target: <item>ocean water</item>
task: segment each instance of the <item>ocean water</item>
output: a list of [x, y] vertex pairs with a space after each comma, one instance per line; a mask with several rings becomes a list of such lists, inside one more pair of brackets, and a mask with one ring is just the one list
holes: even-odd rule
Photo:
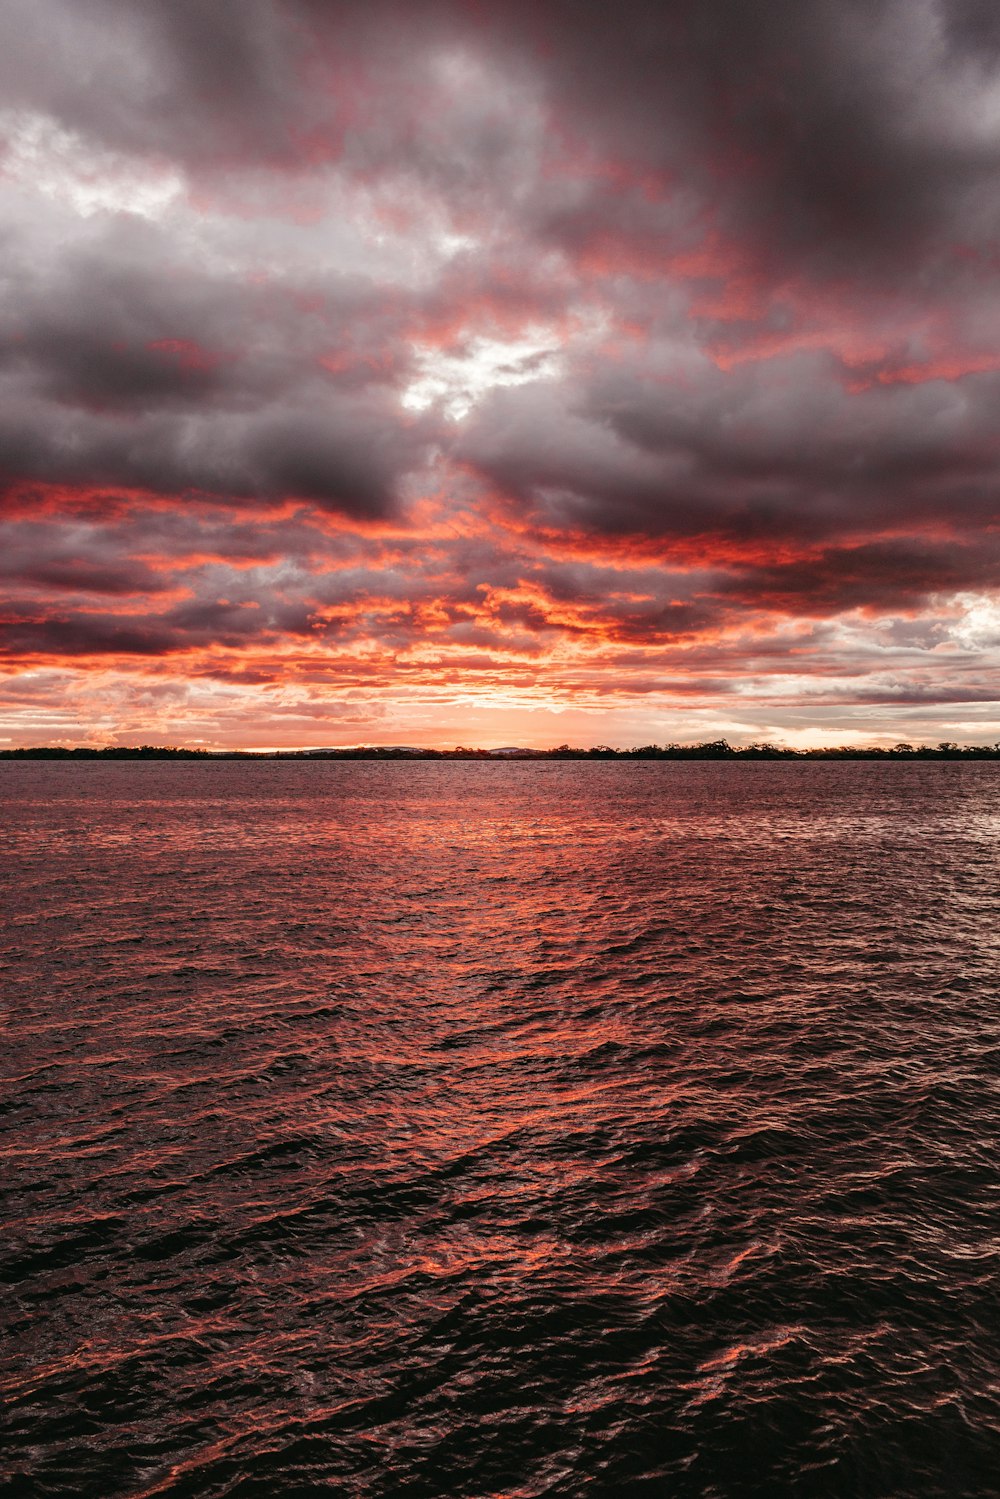
[[35, 763], [0, 764], [3, 995], [2, 1493], [16, 1497], [464, 1496], [468, 1499], [613, 1496], [905, 1499], [1000, 1495], [1000, 765], [949, 763]]

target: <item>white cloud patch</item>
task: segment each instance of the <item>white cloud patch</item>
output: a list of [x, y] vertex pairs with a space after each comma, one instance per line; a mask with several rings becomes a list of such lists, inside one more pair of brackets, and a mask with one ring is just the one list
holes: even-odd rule
[[45, 115], [23, 111], [8, 111], [0, 114], [0, 136], [7, 142], [1, 173], [10, 181], [69, 207], [84, 219], [98, 213], [130, 213], [154, 220], [162, 218], [181, 198], [185, 190], [185, 177], [174, 164], [158, 166], [94, 146], [75, 132], [64, 129]]
[[491, 390], [558, 378], [562, 372], [561, 341], [553, 332], [540, 329], [509, 340], [478, 336], [468, 338], [457, 351], [416, 346], [416, 376], [401, 394], [401, 403], [408, 409], [420, 412], [437, 405], [452, 421], [461, 421]]

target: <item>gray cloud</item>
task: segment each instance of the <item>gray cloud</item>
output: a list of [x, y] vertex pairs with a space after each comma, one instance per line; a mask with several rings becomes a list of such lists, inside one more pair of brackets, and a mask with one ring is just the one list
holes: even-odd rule
[[[0, 573], [19, 598], [4, 627], [9, 654], [149, 656], [372, 636], [401, 657], [416, 641], [530, 655], [554, 635], [664, 648], [773, 615], [775, 660], [791, 650], [784, 625], [859, 611], [916, 612], [1000, 583], [995, 535], [998, 489], [1000, 133], [991, 101], [1000, 82], [1000, 19], [982, 0], [565, 0], [371, 5], [288, 0], [11, 0], [0, 17], [4, 224], [0, 286], [0, 502], [16, 521]], [[942, 643], [932, 626], [910, 649], [932, 654]], [[472, 409], [456, 422], [450, 379]], [[392, 556], [370, 530], [395, 526]], [[92, 600], [134, 600], [131, 617]]]

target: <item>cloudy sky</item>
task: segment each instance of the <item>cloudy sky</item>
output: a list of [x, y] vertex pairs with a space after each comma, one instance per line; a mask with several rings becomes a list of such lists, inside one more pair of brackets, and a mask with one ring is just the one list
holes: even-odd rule
[[0, 12], [0, 743], [156, 742], [263, 747], [379, 743], [487, 745], [774, 739], [793, 744], [1000, 739], [1000, 6], [989, 0], [323, 0], [5, 0]]

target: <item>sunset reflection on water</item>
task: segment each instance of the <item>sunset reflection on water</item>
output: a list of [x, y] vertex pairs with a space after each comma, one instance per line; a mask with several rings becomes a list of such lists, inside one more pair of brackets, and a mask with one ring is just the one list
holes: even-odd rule
[[800, 1494], [881, 1494], [884, 1473], [906, 1474], [912, 1495], [984, 1493], [998, 1435], [991, 1265], [997, 1044], [998, 777], [994, 764], [131, 762], [4, 765], [9, 923], [2, 942], [10, 1009], [6, 1277], [15, 1285], [4, 1374], [13, 1482], [56, 1494], [275, 1495], [326, 1485], [348, 1495]]

